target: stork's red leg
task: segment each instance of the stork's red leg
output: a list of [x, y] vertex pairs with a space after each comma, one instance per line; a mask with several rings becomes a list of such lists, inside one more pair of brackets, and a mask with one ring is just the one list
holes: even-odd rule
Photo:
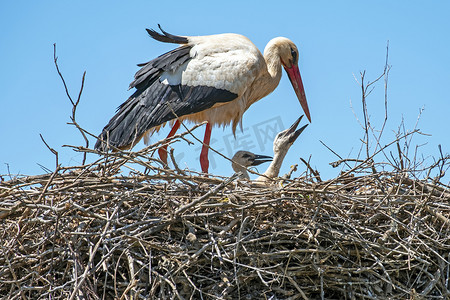
[[[158, 149], [158, 153], [161, 160], [167, 165], [167, 151], [168, 145], [166, 145]], [[180, 127], [180, 122], [177, 120], [173, 126], [170, 132], [167, 137], [168, 138], [172, 137]]]
[[209, 146], [211, 134], [211, 127], [210, 123], [207, 123], [206, 126], [205, 132], [202, 149], [200, 156], [200, 162], [203, 174], [204, 173], [208, 173], [209, 164], [208, 155]]

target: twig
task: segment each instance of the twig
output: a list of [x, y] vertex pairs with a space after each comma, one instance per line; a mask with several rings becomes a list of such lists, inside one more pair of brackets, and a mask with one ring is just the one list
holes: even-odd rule
[[[89, 141], [86, 136], [85, 131], [79, 125], [76, 121], [76, 110], [80, 101], [82, 93], [84, 86], [86, 71], [83, 72], [83, 73], [80, 90], [76, 102], [73, 101], [68, 90], [68, 88], [65, 81], [63, 76], [59, 69], [58, 62], [57, 64], [56, 47], [56, 43], [53, 44], [54, 52], [54, 56], [53, 54], [54, 59], [54, 63], [57, 70], [58, 74], [62, 81], [65, 89], [66, 94], [70, 101], [72, 105], [72, 108], [71, 123], [67, 123], [70, 125], [74, 125], [80, 132], [84, 139], [86, 144], [85, 148], [89, 148]], [[82, 163], [84, 166], [86, 159], [86, 154], [84, 154], [83, 157]]]
[[217, 186], [212, 190], [195, 200], [188, 204], [184, 205], [175, 211], [174, 215], [179, 215], [190, 208], [200, 203], [209, 199], [209, 197], [214, 195], [219, 191], [238, 178], [238, 174], [233, 174], [233, 175], [222, 183]]
[[71, 294], [69, 300], [72, 300], [77, 295], [78, 291], [79, 290], [86, 279], [88, 274], [91, 269], [93, 260], [98, 249], [103, 240], [106, 235], [112, 220], [115, 216], [120, 207], [120, 204], [116, 206], [114, 211], [110, 217], [107, 221], [103, 229], [103, 231], [99, 239], [90, 253], [88, 263], [87, 263], [84, 271], [80, 278], [80, 279], [77, 285]]
[[49, 146], [44, 139], [41, 133], [40, 136], [40, 137], [43, 142], [46, 146], [55, 156], [56, 164], [56, 168], [60, 167], [59, 166], [58, 157], [58, 152]]

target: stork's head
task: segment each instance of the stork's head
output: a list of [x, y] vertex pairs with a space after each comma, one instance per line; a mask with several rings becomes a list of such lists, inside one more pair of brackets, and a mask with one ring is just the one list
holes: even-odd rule
[[233, 167], [234, 170], [234, 165], [238, 164], [243, 166], [245, 167], [256, 166], [261, 164], [265, 162], [268, 162], [272, 160], [272, 157], [263, 155], [258, 155], [251, 152], [245, 151], [240, 151], [236, 152], [232, 159]]
[[297, 46], [290, 40], [286, 38], [282, 37], [278, 37], [269, 42], [268, 46], [276, 48], [282, 65], [286, 72], [294, 89], [298, 99], [309, 121], [311, 122], [311, 118], [301, 77], [298, 65], [299, 57], [299, 52]]
[[235, 172], [240, 172], [242, 173], [241, 178], [246, 179], [250, 179], [250, 178], [246, 169], [247, 168], [251, 166], [256, 166], [261, 164], [265, 162], [268, 162], [272, 160], [272, 157], [263, 155], [258, 155], [251, 152], [245, 151], [240, 151], [236, 152], [232, 159], [232, 167]]

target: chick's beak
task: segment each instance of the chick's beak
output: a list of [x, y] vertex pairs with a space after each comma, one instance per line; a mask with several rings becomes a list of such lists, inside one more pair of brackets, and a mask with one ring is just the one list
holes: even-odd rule
[[255, 155], [251, 162], [251, 166], [256, 166], [266, 162], [272, 161], [273, 158], [269, 156], [261, 155]]

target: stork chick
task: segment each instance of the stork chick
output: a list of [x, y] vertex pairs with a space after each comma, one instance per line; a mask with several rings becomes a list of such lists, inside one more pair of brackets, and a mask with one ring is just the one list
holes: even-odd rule
[[239, 151], [235, 153], [232, 159], [232, 167], [235, 172], [241, 172], [240, 178], [250, 180], [250, 178], [247, 169], [248, 167], [255, 166], [262, 164], [262, 163], [271, 161], [273, 157], [263, 155], [259, 155], [252, 153], [248, 151]]
[[[242, 178], [249, 179], [249, 177], [246, 168], [250, 166], [255, 166], [268, 161], [272, 160], [272, 162], [264, 173], [255, 180], [258, 182], [266, 182], [277, 177], [284, 159], [289, 149], [303, 131], [309, 124], [303, 126], [297, 130], [295, 130], [303, 117], [303, 114], [291, 127], [278, 133], [274, 140], [273, 147], [274, 155], [273, 159], [268, 160], [269, 156], [257, 155], [247, 151], [239, 151], [232, 157], [232, 165], [234, 172], [243, 172]], [[263, 159], [261, 161], [257, 159]]]

